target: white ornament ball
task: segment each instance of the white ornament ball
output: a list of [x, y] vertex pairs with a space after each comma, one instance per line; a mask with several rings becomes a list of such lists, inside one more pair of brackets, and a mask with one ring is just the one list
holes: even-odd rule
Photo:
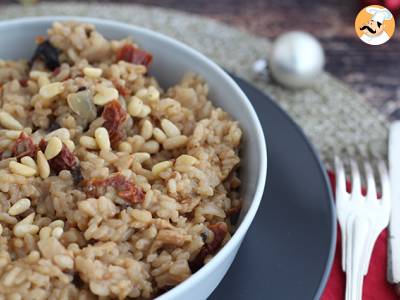
[[322, 71], [324, 66], [325, 60], [324, 52], [322, 47], [318, 40], [308, 33], [297, 31], [292, 31], [284, 34], [277, 38], [273, 44], [269, 58], [269, 72], [276, 81], [285, 86], [291, 88], [302, 88], [311, 86], [316, 78]]

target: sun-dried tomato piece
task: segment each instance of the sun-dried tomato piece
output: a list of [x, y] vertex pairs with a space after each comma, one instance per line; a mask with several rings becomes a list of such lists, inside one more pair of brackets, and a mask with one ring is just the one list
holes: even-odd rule
[[47, 146], [47, 142], [42, 138], [38, 145], [39, 150], [40, 150], [44, 153]]
[[214, 254], [216, 251], [221, 245], [225, 237], [228, 232], [228, 228], [226, 224], [227, 223], [221, 222], [218, 223], [209, 225], [208, 228], [214, 233], [214, 237], [213, 241], [209, 244], [208, 245], [209, 254]]
[[116, 146], [123, 137], [122, 126], [125, 121], [127, 117], [127, 113], [122, 107], [120, 103], [116, 100], [113, 100], [105, 105], [104, 109], [102, 113], [102, 116], [104, 120], [103, 126], [107, 129], [112, 146]]
[[61, 152], [55, 157], [51, 159], [48, 161], [51, 169], [53, 171], [57, 174], [61, 171], [64, 170], [72, 170], [75, 166], [77, 162], [75, 157], [65, 144], [63, 144]]
[[61, 67], [57, 67], [53, 70], [52, 74], [53, 76], [57, 76], [61, 71]]
[[23, 132], [22, 132], [18, 138], [15, 142], [12, 148], [12, 156], [16, 157], [18, 159], [25, 156], [35, 157], [37, 151], [37, 147], [34, 143], [31, 137], [30, 137]]
[[122, 175], [118, 173], [106, 179], [104, 183], [107, 185], [109, 185], [115, 188], [117, 187], [121, 187], [121, 190], [125, 184], [126, 180], [126, 178]]
[[123, 97], [127, 97], [129, 95], [129, 91], [122, 85], [119, 83], [115, 81], [113, 81], [113, 83], [116, 89], [118, 90], [119, 94], [123, 96]]
[[197, 271], [204, 264], [204, 260], [207, 256], [211, 254], [215, 254], [217, 250], [221, 247], [222, 243], [228, 232], [228, 228], [225, 222], [220, 222], [218, 223], [209, 225], [208, 228], [213, 232], [214, 236], [213, 240], [208, 244], [203, 245], [203, 246], [199, 253], [195, 258], [195, 259], [190, 262], [190, 267], [193, 272]]
[[135, 64], [139, 64], [143, 65], [147, 67], [151, 64], [153, 58], [151, 54], [141, 49], [137, 48], [135, 48], [132, 55], [131, 62]]
[[135, 47], [131, 44], [125, 44], [118, 52], [116, 56], [117, 61], [122, 60], [135, 64], [139, 64], [143, 65], [147, 67], [152, 61], [152, 55], [149, 53], [141, 49]]
[[111, 177], [107, 180], [107, 184], [114, 187], [117, 191], [118, 196], [122, 198], [132, 204], [139, 203], [143, 202], [144, 198], [144, 193], [142, 189], [129, 180], [124, 176], [120, 174]]
[[28, 86], [27, 82], [28, 84], [28, 79], [21, 79], [20, 78], [19, 83], [21, 86], [22, 87], [27, 87]]
[[230, 218], [231, 225], [232, 224], [236, 224], [238, 220], [241, 209], [241, 205], [239, 203], [239, 205], [232, 207], [226, 212], [228, 218]]
[[139, 187], [122, 175], [118, 173], [106, 179], [93, 179], [85, 182], [85, 190], [87, 194], [91, 197], [98, 197], [105, 193], [106, 187], [111, 186], [117, 191], [117, 195], [126, 201], [131, 204], [140, 203], [144, 201], [144, 191]]
[[118, 196], [122, 198], [128, 202], [132, 204], [139, 203], [143, 202], [145, 194], [141, 188], [131, 182], [126, 182], [124, 185], [124, 189], [118, 192]]
[[238, 206], [231, 207], [227, 212], [227, 216], [230, 217], [235, 217], [241, 210], [241, 205], [236, 205]]

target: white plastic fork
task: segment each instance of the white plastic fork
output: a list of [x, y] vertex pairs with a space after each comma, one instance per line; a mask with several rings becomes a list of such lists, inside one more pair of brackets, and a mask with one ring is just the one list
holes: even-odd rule
[[362, 289], [364, 276], [367, 274], [372, 251], [377, 238], [382, 230], [388, 226], [389, 220], [391, 201], [388, 171], [383, 161], [377, 162], [381, 185], [381, 199], [378, 200], [375, 181], [372, 168], [369, 162], [364, 162], [364, 166], [367, 184], [367, 195], [363, 196], [361, 190], [361, 181], [359, 169], [356, 162], [351, 159], [350, 162], [352, 182], [352, 190], [350, 194], [346, 190], [346, 177], [344, 167], [342, 161], [337, 157], [335, 157], [336, 181], [336, 201], [337, 215], [341, 229], [342, 237], [342, 268], [346, 275], [346, 289], [345, 300], [362, 300]]

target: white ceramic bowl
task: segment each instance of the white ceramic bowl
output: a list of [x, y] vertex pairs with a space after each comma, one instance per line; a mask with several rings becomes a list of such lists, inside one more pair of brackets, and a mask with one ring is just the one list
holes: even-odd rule
[[244, 132], [241, 153], [241, 162], [240, 177], [242, 181], [243, 206], [237, 229], [230, 241], [223, 247], [213, 259], [188, 279], [174, 288], [162, 295], [158, 299], [206, 299], [216, 287], [228, 270], [251, 223], [259, 206], [263, 192], [266, 178], [267, 158], [265, 141], [262, 129], [256, 114], [248, 99], [231, 77], [218, 66], [206, 57], [193, 49], [173, 39], [152, 31], [118, 22], [91, 18], [69, 17], [39, 17], [37, 18], [24, 18], [0, 22], [0, 34], [1, 40], [0, 59], [30, 58], [36, 46], [34, 41], [36, 36], [46, 34], [46, 31], [54, 21], [66, 19], [92, 23], [106, 38], [120, 39], [131, 35], [140, 46], [153, 54], [154, 58], [150, 71], [159, 81], [164, 86], [169, 86], [179, 81], [183, 74], [189, 71], [199, 74], [206, 80], [210, 89], [210, 98], [214, 103], [230, 113], [239, 123]]

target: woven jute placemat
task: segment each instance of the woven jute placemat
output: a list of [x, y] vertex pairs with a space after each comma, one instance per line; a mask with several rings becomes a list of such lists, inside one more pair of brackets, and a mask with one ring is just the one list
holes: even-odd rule
[[377, 156], [386, 157], [386, 146], [388, 122], [385, 116], [369, 105], [356, 93], [330, 75], [326, 73], [319, 77], [313, 88], [297, 91], [289, 90], [257, 77], [252, 70], [252, 65], [256, 60], [265, 56], [270, 46], [270, 41], [228, 26], [207, 18], [167, 9], [128, 4], [124, 5], [87, 3], [64, 3], [60, 4], [56, 3], [41, 3], [37, 5], [24, 7], [15, 5], [5, 6], [0, 6], [0, 20], [30, 16], [60, 15], [85, 16], [116, 20], [149, 28], [175, 38], [195, 48], [228, 70], [252, 83], [279, 103], [282, 108], [298, 123], [320, 153], [324, 160], [329, 161], [335, 153], [346, 151], [363, 155], [369, 152]]

